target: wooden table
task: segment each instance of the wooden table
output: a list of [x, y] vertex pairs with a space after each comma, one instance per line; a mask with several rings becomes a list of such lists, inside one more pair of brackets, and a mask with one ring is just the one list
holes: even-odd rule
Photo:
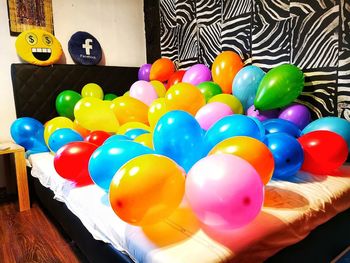
[[[26, 165], [25, 154], [25, 149], [21, 146], [18, 145], [14, 143], [0, 143], [1, 148], [0, 151], [0, 155], [7, 154], [14, 154], [15, 165], [16, 171], [16, 175], [18, 195], [19, 203], [19, 209], [21, 212], [30, 209], [30, 202], [28, 184]], [[8, 149], [1, 150], [1, 149], [4, 147]]]

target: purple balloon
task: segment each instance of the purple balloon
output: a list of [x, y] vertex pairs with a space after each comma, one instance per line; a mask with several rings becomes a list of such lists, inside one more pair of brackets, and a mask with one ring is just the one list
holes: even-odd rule
[[247, 116], [255, 117], [256, 118], [260, 121], [263, 121], [274, 118], [278, 118], [277, 117], [279, 113], [279, 110], [273, 109], [275, 110], [260, 111], [255, 109], [254, 105], [253, 105], [249, 107], [247, 111]]
[[283, 109], [280, 113], [278, 118], [282, 119], [287, 120], [294, 123], [295, 124], [302, 130], [310, 123], [311, 119], [311, 115], [309, 110], [306, 106], [299, 104], [293, 104]]
[[203, 82], [212, 80], [211, 79], [211, 72], [209, 68], [205, 65], [203, 64], [196, 64], [188, 69], [185, 73], [182, 79], [182, 82], [190, 83], [194, 85], [197, 85]]
[[144, 64], [139, 68], [138, 75], [138, 79], [141, 80], [149, 81], [151, 79], [149, 79], [151, 67], [153, 65], [149, 64]]

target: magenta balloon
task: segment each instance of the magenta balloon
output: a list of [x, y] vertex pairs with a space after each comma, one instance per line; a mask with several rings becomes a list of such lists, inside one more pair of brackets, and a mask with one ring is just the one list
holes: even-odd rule
[[227, 105], [223, 103], [219, 102], [213, 102], [205, 105], [196, 113], [195, 118], [198, 122], [200, 125], [202, 129], [207, 130], [217, 121], [226, 116], [233, 114], [233, 112], [231, 108]]
[[136, 98], [144, 103], [149, 106], [152, 103], [154, 99], [158, 98], [158, 95], [155, 89], [151, 83], [146, 81], [140, 80], [138, 81], [136, 81], [130, 88], [130, 97]]
[[188, 173], [186, 181], [186, 197], [189, 203], [199, 220], [210, 227], [218, 229], [232, 229], [244, 226], [253, 220], [259, 213], [262, 207], [263, 202], [264, 190], [263, 184], [256, 170], [245, 160], [232, 154], [212, 154], [200, 160], [192, 167]]
[[202, 64], [196, 64], [188, 69], [185, 73], [182, 79], [182, 82], [185, 82], [190, 83], [194, 85], [197, 85], [203, 82], [212, 80], [211, 79], [211, 72], [210, 70], [206, 65]]
[[255, 109], [254, 105], [253, 105], [249, 107], [247, 111], [247, 116], [255, 117], [256, 118], [260, 121], [264, 121], [270, 119], [277, 118], [278, 114], [279, 114], [279, 110], [274, 110], [260, 111]]
[[152, 65], [150, 64], [144, 64], [139, 68], [138, 75], [138, 79], [141, 80], [149, 81], [150, 71]]
[[306, 106], [299, 104], [293, 104], [283, 109], [280, 113], [278, 118], [286, 120], [292, 122], [298, 126], [300, 130], [302, 130], [310, 123], [311, 119], [311, 115], [309, 110]]

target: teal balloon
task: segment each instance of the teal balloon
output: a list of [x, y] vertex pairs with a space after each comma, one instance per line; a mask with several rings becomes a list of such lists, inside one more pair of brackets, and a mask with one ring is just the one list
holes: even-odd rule
[[296, 99], [301, 93], [304, 86], [304, 75], [302, 71], [297, 67], [293, 65], [289, 64], [283, 64], [272, 69], [265, 75], [260, 83], [254, 102], [255, 108], [259, 110], [269, 110], [283, 107], [288, 105]]
[[324, 117], [311, 122], [302, 130], [302, 135], [313, 131], [322, 130], [326, 130], [334, 132], [338, 134], [343, 137], [346, 141], [348, 146], [348, 150], [350, 150], [350, 122], [342, 118], [338, 117]]
[[217, 84], [213, 82], [209, 81], [205, 81], [207, 82], [203, 82], [197, 85], [197, 87], [201, 92], [205, 98], [205, 99], [207, 103], [209, 99], [214, 96], [222, 93], [222, 91], [221, 87]]
[[82, 136], [77, 132], [75, 130], [68, 128], [62, 128], [53, 132], [50, 136], [48, 142], [48, 144], [51, 150], [55, 153], [62, 147], [67, 144], [73, 142], [79, 141], [83, 141], [84, 140]]
[[145, 154], [152, 154], [155, 152], [153, 150], [136, 142], [125, 140], [117, 140], [103, 145], [97, 148], [91, 156], [89, 161], [88, 168], [89, 173], [91, 178], [95, 184], [102, 188], [105, 192], [109, 192], [109, 187], [112, 180], [114, 176], [119, 169], [123, 165], [130, 160], [138, 156]]
[[61, 116], [67, 117], [68, 118], [72, 120], [74, 120], [74, 108], [76, 103], [82, 98], [80, 94], [72, 90], [65, 90], [60, 93], [56, 98], [56, 100], [55, 104], [57, 113]]
[[176, 110], [168, 112], [160, 118], [155, 127], [153, 134], [153, 142], [156, 153], [164, 155], [170, 158], [179, 164], [187, 172], [199, 160], [204, 157], [203, 150], [203, 146], [204, 142], [202, 129], [194, 117], [185, 111]]
[[104, 100], [108, 100], [111, 101], [116, 98], [117, 98], [117, 95], [110, 93], [104, 95]]
[[10, 129], [11, 135], [14, 141], [18, 144], [24, 147], [27, 151], [31, 150], [31, 153], [48, 152], [49, 150], [46, 145], [44, 139], [44, 126], [37, 120], [33, 118], [27, 117], [22, 117], [15, 120], [12, 124]]
[[254, 104], [254, 101], [259, 85], [265, 74], [263, 70], [256, 66], [251, 65], [243, 68], [237, 73], [234, 79], [232, 86], [232, 93], [235, 97], [239, 99], [242, 104], [245, 111]]
[[126, 136], [132, 140], [133, 140], [140, 135], [147, 133], [149, 133], [149, 131], [142, 129], [132, 129], [128, 131], [125, 133], [125, 137]]

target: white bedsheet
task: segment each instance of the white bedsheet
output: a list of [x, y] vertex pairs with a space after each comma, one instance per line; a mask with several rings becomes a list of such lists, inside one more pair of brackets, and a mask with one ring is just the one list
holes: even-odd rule
[[266, 187], [264, 207], [258, 217], [245, 227], [235, 230], [223, 232], [219, 232], [208, 229], [200, 224], [185, 203], [168, 219], [161, 223], [143, 228], [132, 226], [125, 223], [116, 216], [110, 207], [107, 194], [95, 185], [77, 188], [70, 182], [61, 178], [55, 171], [53, 164], [53, 155], [45, 153], [31, 155], [29, 159], [32, 165], [32, 175], [40, 180], [41, 184], [51, 189], [55, 194], [55, 199], [65, 203], [91, 233], [95, 239], [110, 243], [119, 250], [127, 254], [136, 261], [141, 262], [232, 262], [258, 262], [264, 260], [285, 247], [295, 243], [306, 237], [311, 230], [330, 219], [338, 213], [350, 208], [350, 166], [343, 166], [337, 175], [317, 177], [301, 172], [291, 181], [271, 181]]

